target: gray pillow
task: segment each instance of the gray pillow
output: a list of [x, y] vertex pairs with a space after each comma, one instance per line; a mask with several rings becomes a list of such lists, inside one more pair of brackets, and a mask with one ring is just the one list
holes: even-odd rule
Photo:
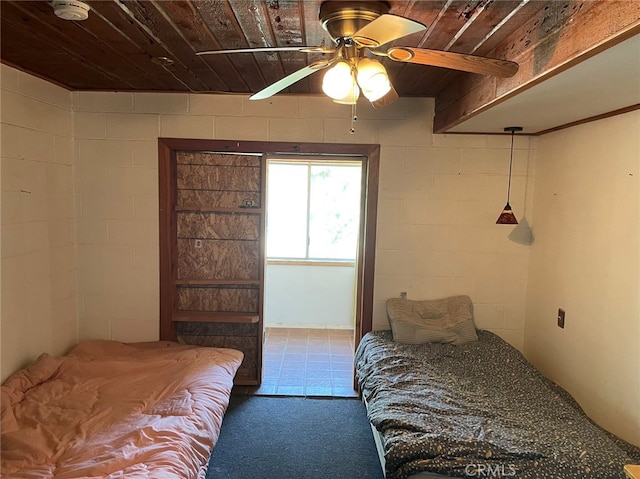
[[420, 344], [434, 342], [458, 345], [478, 340], [475, 326], [473, 322], [473, 309], [471, 299], [464, 295], [432, 300], [412, 300], [400, 298], [389, 298], [386, 303], [388, 316], [394, 340], [401, 343]]

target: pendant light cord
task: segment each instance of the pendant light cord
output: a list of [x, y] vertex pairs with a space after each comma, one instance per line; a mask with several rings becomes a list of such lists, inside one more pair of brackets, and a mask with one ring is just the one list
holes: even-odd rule
[[511, 135], [511, 144], [510, 161], [509, 172], [508, 183], [508, 187], [507, 204], [509, 204], [510, 198], [510, 189], [511, 185], [512, 169], [513, 158], [514, 148], [514, 142], [515, 130], [512, 130]]

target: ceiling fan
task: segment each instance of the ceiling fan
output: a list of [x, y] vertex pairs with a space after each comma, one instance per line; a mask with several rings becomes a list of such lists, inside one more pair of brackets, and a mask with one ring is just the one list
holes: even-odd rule
[[376, 57], [390, 59], [394, 61], [440, 67], [499, 77], [510, 77], [516, 73], [519, 64], [509, 61], [445, 51], [399, 46], [381, 47], [393, 41], [411, 34], [426, 30], [425, 25], [405, 17], [389, 14], [390, 1], [372, 1], [328, 0], [320, 5], [319, 20], [336, 45], [331, 49], [323, 46], [267, 47], [204, 51], [195, 53], [199, 55], [291, 51], [332, 55], [329, 59], [319, 60], [279, 80], [251, 96], [251, 100], [266, 99], [314, 73], [326, 69], [322, 87], [324, 92], [337, 103], [355, 104], [361, 92], [375, 107], [383, 106], [397, 99], [398, 95], [390, 81], [383, 65]]

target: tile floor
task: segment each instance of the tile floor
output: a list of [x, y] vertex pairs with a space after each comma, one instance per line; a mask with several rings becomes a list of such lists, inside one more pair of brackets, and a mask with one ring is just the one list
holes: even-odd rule
[[353, 331], [347, 330], [323, 329], [267, 328], [264, 349], [262, 385], [252, 394], [267, 395], [358, 397], [353, 387], [353, 364], [354, 354]]

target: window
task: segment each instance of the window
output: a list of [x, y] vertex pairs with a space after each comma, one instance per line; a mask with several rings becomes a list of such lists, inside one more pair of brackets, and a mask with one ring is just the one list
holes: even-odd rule
[[267, 254], [268, 259], [354, 261], [356, 257], [360, 211], [361, 163], [348, 161], [340, 162], [305, 160], [274, 160], [268, 160], [267, 171]]

